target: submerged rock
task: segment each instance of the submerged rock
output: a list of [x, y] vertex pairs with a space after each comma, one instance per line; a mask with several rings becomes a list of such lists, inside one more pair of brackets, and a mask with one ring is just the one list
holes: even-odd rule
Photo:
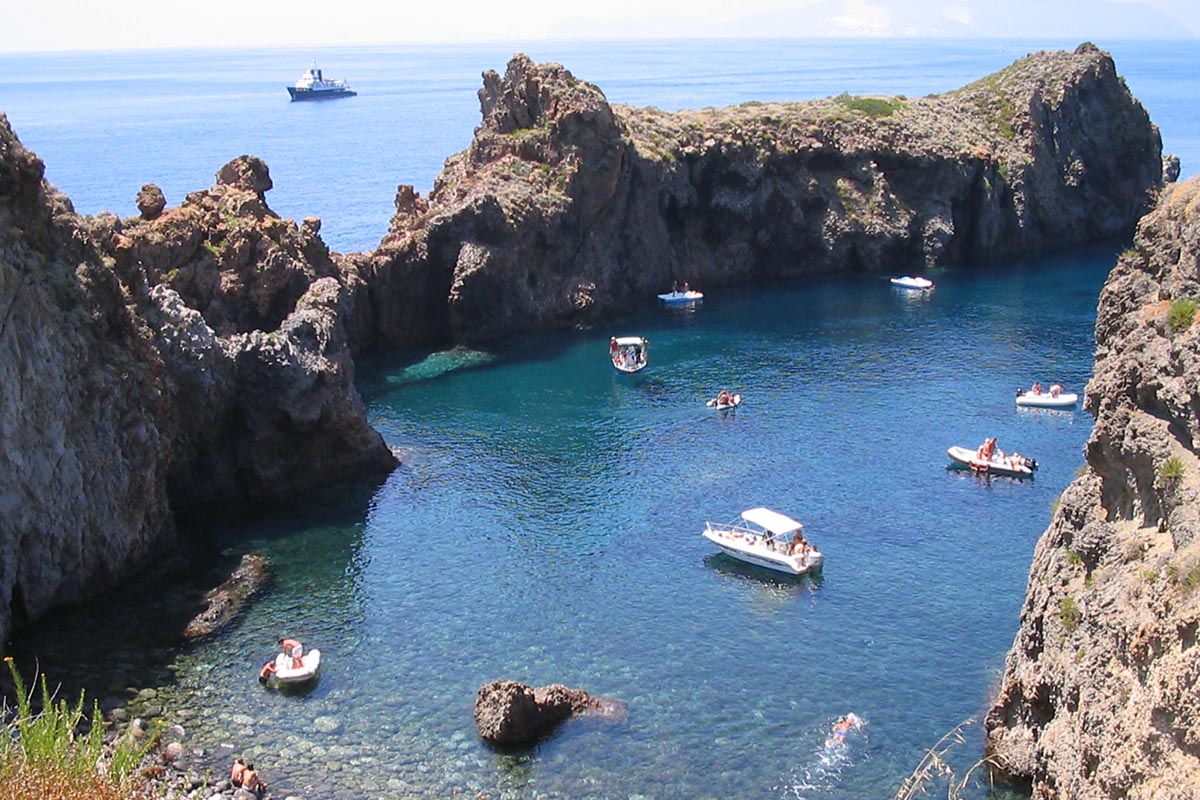
[[249, 600], [261, 587], [269, 576], [269, 560], [261, 553], [254, 552], [243, 555], [238, 567], [223, 583], [206, 594], [207, 608], [191, 620], [184, 629], [183, 636], [187, 641], [213, 635], [239, 615]]

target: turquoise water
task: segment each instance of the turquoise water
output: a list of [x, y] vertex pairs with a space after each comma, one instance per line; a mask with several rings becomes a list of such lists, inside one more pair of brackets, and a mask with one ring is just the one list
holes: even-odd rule
[[[891, 796], [928, 747], [955, 724], [984, 709], [1016, 629], [1032, 549], [1059, 494], [1080, 466], [1091, 419], [1086, 413], [1019, 410], [1012, 395], [1035, 379], [1082, 391], [1091, 365], [1095, 301], [1116, 247], [991, 269], [935, 273], [936, 291], [912, 295], [875, 276], [828, 277], [782, 286], [723, 291], [690, 310], [645, 307], [629, 319], [591, 331], [528, 337], [494, 350], [384, 359], [362, 365], [361, 383], [375, 423], [405, 461], [387, 480], [263, 522], [207, 531], [231, 558], [250, 548], [268, 552], [277, 568], [273, 585], [230, 631], [186, 651], [154, 650], [173, 676], [156, 698], [216, 764], [247, 748], [280, 789], [315, 797], [449, 797], [454, 792], [512, 798], [878, 798]], [[625, 701], [627, 721], [574, 720], [531, 751], [494, 753], [475, 734], [471, 710], [478, 686], [500, 676], [536, 684], [561, 682]], [[799, 517], [827, 560], [819, 579], [787, 579], [730, 561], [699, 536], [706, 520], [724, 521], [757, 504]], [[260, 689], [253, 676], [284, 631], [324, 651], [322, 677], [311, 693], [287, 697]], [[983, 479], [947, 468], [946, 446], [975, 446], [990, 434], [1042, 463], [1034, 480]], [[32, 643], [51, 675], [71, 675], [50, 643], [112, 631], [118, 622], [76, 614]], [[648, 335], [651, 365], [637, 376], [617, 376], [606, 358], [610, 335]], [[833, 720], [849, 710], [867, 722], [842, 750], [823, 744]], [[744, 393], [743, 406], [729, 414], [703, 405], [723, 386]], [[981, 755], [977, 729], [959, 753], [966, 763]], [[130, 666], [115, 686], [143, 671]]]
[[[1035, 379], [1082, 391], [1091, 369], [1096, 296], [1121, 244], [1054, 258], [935, 273], [936, 291], [915, 295], [891, 288], [885, 277], [845, 276], [711, 293], [696, 309], [661, 309], [651, 299], [624, 320], [586, 331], [529, 337], [480, 352], [390, 354], [358, 367], [373, 420], [405, 462], [381, 484], [330, 488], [263, 519], [233, 521], [185, 531], [186, 546], [126, 591], [47, 621], [15, 647], [20, 659], [71, 685], [86, 685], [110, 709], [148, 685], [134, 711], [157, 707], [186, 726], [189, 743], [222, 772], [231, 753], [248, 751], [278, 792], [311, 798], [475, 796], [494, 798], [878, 798], [890, 796], [928, 748], [960, 720], [984, 710], [1016, 629], [1032, 548], [1081, 460], [1091, 420], [1084, 412], [1018, 411], [1012, 394]], [[514, 48], [562, 62], [617, 101], [673, 108], [875, 91], [918, 94], [958, 87], [1043, 44], [725, 42], [470, 48], [357, 48], [318, 54], [328, 75], [350, 78], [360, 97], [328, 104], [288, 104], [285, 91], [313, 55], [291, 51], [0, 56], [0, 67], [22, 79], [0, 86], [0, 108], [81, 211], [132, 210], [138, 186], [157, 181], [173, 202], [206, 185], [223, 162], [247, 151], [267, 159], [277, 186], [267, 198], [286, 217], [318, 213], [336, 250], [371, 248], [386, 229], [396, 182], [428, 188], [447, 154], [466, 146], [478, 117], [479, 71], [502, 67]], [[502, 675], [535, 684], [562, 682], [625, 701], [625, 721], [574, 720], [531, 751], [496, 753], [478, 741], [470, 714], [478, 686]], [[776, 578], [716, 555], [699, 531], [759, 504], [798, 517], [827, 560], [817, 580]], [[1163, 130], [1168, 151], [1198, 154], [1192, 43], [1104, 44]], [[176, 634], [202, 597], [251, 548], [272, 556], [276, 578], [239, 622], [214, 639], [180, 650]], [[286, 696], [261, 690], [253, 676], [284, 632], [324, 650], [323, 676], [310, 693]], [[1033, 481], [985, 480], [947, 469], [946, 446], [975, 446], [990, 434], [1042, 463]], [[606, 357], [610, 335], [648, 335], [651, 366], [636, 376], [616, 376]], [[823, 745], [834, 718], [852, 710], [867, 722], [841, 749]], [[722, 415], [703, 406], [722, 386], [744, 394], [740, 409]], [[965, 764], [981, 754], [977, 729], [959, 750]]]

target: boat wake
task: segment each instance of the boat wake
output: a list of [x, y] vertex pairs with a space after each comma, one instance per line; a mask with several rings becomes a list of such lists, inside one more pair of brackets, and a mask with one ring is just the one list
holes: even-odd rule
[[793, 768], [787, 782], [778, 788], [782, 797], [794, 800], [810, 800], [817, 797], [830, 796], [842, 782], [843, 775], [865, 757], [867, 736], [866, 731], [867, 721], [855, 715], [848, 715], [854, 720], [845, 735], [829, 734], [835, 723], [829, 722], [806, 739], [812, 738], [822, 742], [803, 763]]

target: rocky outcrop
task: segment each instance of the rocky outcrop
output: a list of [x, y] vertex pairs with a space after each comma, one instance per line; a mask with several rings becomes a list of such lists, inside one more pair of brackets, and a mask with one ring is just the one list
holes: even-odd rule
[[1200, 178], [1166, 188], [1153, 211], [1141, 222], [1132, 248], [1122, 254], [1101, 295], [1096, 326], [1097, 360], [1085, 401], [1097, 420], [1086, 448], [1087, 467], [1062, 496], [1050, 526], [1036, 546], [1021, 622], [987, 725], [989, 750], [1006, 772], [1030, 784], [1037, 798], [1194, 798], [1200, 791], [1200, 652], [1200, 459], [1200, 320], [1195, 316], [1200, 295]]
[[225, 627], [242, 612], [249, 601], [262, 587], [269, 578], [269, 561], [263, 553], [253, 552], [242, 555], [238, 568], [224, 581], [205, 595], [206, 608], [189, 621], [183, 632], [184, 640], [194, 640], [213, 635]]
[[480, 737], [494, 744], [517, 746], [531, 744], [549, 733], [559, 724], [573, 715], [592, 714], [616, 718], [622, 717], [623, 705], [615, 701], [592, 697], [586, 691], [557, 684], [536, 688], [508, 679], [498, 679], [480, 687], [475, 703], [474, 718]]
[[174, 517], [249, 502], [284, 500], [306, 489], [396, 463], [378, 433], [369, 427], [353, 378], [346, 324], [349, 289], [312, 224], [297, 227], [272, 213], [262, 198], [271, 181], [261, 160], [244, 158], [227, 165], [216, 187], [190, 195], [181, 207], [151, 213], [156, 202], [147, 187], [142, 218], [78, 217], [67, 199], [44, 182], [42, 162], [25, 149], [0, 115], [0, 638], [56, 606], [74, 603], [121, 579], [174, 537]]
[[366, 286], [360, 333], [365, 340], [408, 344], [435, 339], [482, 340], [531, 329], [584, 324], [622, 313], [678, 280], [707, 288], [820, 271], [901, 269], [981, 261], [1051, 249], [1130, 232], [1162, 178], [1161, 144], [1157, 130], [1116, 73], [1111, 57], [1089, 44], [1070, 52], [1036, 53], [961, 90], [927, 98], [841, 96], [807, 103], [751, 103], [732, 108], [672, 113], [609, 104], [599, 88], [576, 78], [562, 66], [513, 57], [503, 77], [488, 71], [479, 94], [483, 119], [468, 150], [451, 157], [427, 201], [402, 186], [389, 233], [377, 251], [354, 262]]

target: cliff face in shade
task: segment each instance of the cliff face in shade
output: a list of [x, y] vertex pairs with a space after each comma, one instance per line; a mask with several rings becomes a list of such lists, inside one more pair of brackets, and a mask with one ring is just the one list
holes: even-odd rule
[[702, 289], [812, 272], [906, 270], [1035, 253], [1131, 232], [1161, 181], [1161, 144], [1157, 130], [1116, 73], [1111, 57], [1089, 44], [1073, 52], [1039, 52], [958, 91], [924, 98], [841, 97], [804, 103], [752, 103], [730, 108], [672, 113], [609, 104], [601, 91], [556, 64], [536, 64], [520, 54], [511, 60], [503, 77], [488, 71], [479, 94], [483, 119], [468, 150], [451, 157], [427, 201], [402, 186], [391, 228], [377, 251], [357, 261], [369, 298], [363, 339], [403, 343], [436, 339], [478, 341], [533, 329], [585, 324], [621, 313], [683, 279]]
[[1086, 449], [1087, 467], [1063, 495], [1050, 526], [1036, 546], [1021, 622], [988, 723], [988, 748], [1007, 772], [1031, 784], [1037, 798], [1193, 798], [1200, 794], [1200, 664], [1200, 460], [1195, 453], [1200, 429], [1200, 323], [1194, 314], [1200, 295], [1200, 179], [1166, 188], [1153, 211], [1139, 225], [1133, 247], [1122, 254], [1101, 295], [1096, 326], [1097, 360], [1085, 401], [1097, 420]]
[[43, 182], [43, 165], [19, 141], [0, 115], [0, 642], [16, 626], [38, 617], [55, 606], [75, 602], [122, 578], [173, 535], [175, 514], [202, 513], [211, 506], [282, 500], [317, 485], [392, 466], [396, 462], [378, 434], [366, 424], [345, 331], [349, 294], [312, 220], [300, 228], [275, 216], [262, 200], [270, 179], [258, 159], [239, 158], [222, 170], [217, 185], [150, 219], [76, 216], [67, 199]]

